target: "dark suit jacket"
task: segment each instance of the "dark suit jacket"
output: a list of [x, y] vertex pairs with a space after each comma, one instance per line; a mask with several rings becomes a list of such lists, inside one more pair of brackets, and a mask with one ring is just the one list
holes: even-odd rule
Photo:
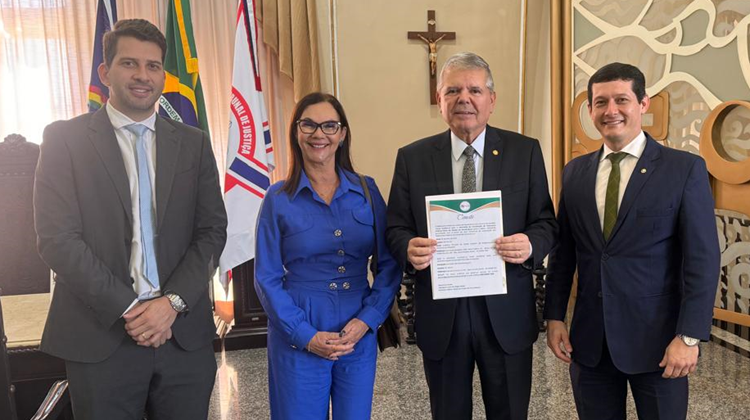
[[578, 270], [577, 296], [571, 329], [572, 358], [581, 364], [592, 367], [599, 363], [605, 334], [612, 360], [619, 370], [631, 374], [657, 371], [667, 346], [677, 333], [705, 340], [709, 338], [713, 304], [720, 270], [720, 259], [713, 201], [704, 161], [700, 157], [660, 145], [647, 135], [647, 144], [628, 183], [618, 213], [617, 221], [609, 241], [604, 241], [595, 199], [595, 183], [601, 150], [573, 159], [564, 169], [558, 219], [560, 227], [559, 241], [551, 253], [546, 288], [545, 319], [561, 320], [565, 317], [574, 271]]
[[[543, 260], [551, 248], [557, 228], [553, 207], [549, 194], [542, 153], [537, 141], [515, 133], [487, 126], [483, 159], [483, 191], [501, 190], [503, 201], [503, 227], [506, 236], [521, 232], [529, 236], [534, 253], [528, 262], [531, 267]], [[387, 239], [392, 253], [405, 269], [412, 269], [407, 260], [408, 241], [415, 237], [427, 237], [425, 196], [453, 193], [452, 164], [450, 130], [440, 134], [423, 139], [402, 148], [398, 152], [388, 206], [388, 220]], [[498, 342], [506, 353], [515, 353], [527, 348], [536, 340], [538, 333], [531, 270], [520, 265], [506, 264], [508, 294], [486, 297], [487, 308]], [[417, 272], [415, 301], [417, 342], [425, 357], [436, 360], [442, 358], [448, 346], [454, 320], [456, 299], [432, 300], [430, 268]]]
[[[106, 108], [92, 114], [85, 114], [71, 120], [55, 122], [46, 128], [35, 179], [34, 211], [39, 251], [43, 259], [56, 274], [56, 284], [41, 346], [43, 351], [69, 361], [96, 362], [109, 357], [126, 337], [122, 315], [136, 297], [129, 272], [132, 231], [132, 212], [128, 181], [122, 156]], [[184, 350], [191, 350], [210, 344], [215, 332], [208, 290], [209, 277], [226, 241], [226, 215], [219, 186], [217, 168], [208, 138], [201, 130], [156, 116], [156, 253], [162, 291], [169, 290], [178, 294], [188, 304], [189, 312], [178, 316], [172, 327], [174, 339]]]

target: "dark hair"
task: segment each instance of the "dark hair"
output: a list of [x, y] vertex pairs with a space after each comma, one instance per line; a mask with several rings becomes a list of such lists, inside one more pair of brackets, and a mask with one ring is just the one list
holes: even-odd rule
[[604, 83], [618, 80], [631, 82], [631, 88], [640, 103], [646, 95], [645, 88], [645, 78], [642, 72], [636, 67], [629, 64], [615, 62], [603, 66], [592, 75], [588, 82], [588, 101], [591, 105], [592, 97], [592, 86], [596, 83]]
[[158, 45], [162, 52], [162, 62], [164, 61], [167, 48], [166, 39], [159, 29], [149, 21], [142, 19], [124, 19], [116, 22], [113, 29], [105, 34], [103, 38], [103, 54], [105, 63], [107, 67], [111, 66], [117, 51], [117, 46], [118, 42], [121, 37], [132, 37], [141, 41], [152, 42]]
[[287, 177], [281, 189], [284, 192], [291, 195], [297, 190], [304, 165], [302, 151], [299, 145], [297, 131], [297, 122], [301, 117], [302, 114], [309, 106], [325, 102], [330, 104], [334, 109], [338, 113], [342, 129], [346, 127], [346, 133], [341, 146], [336, 150], [335, 157], [336, 166], [351, 172], [355, 172], [353, 168], [350, 151], [351, 137], [351, 132], [346, 115], [342, 106], [338, 99], [329, 94], [320, 92], [315, 92], [307, 95], [298, 102], [294, 110], [289, 126], [288, 137], [289, 137], [290, 161]]

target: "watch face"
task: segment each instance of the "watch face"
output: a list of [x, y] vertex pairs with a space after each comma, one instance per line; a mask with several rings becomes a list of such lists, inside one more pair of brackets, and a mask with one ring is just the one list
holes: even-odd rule
[[684, 336], [685, 335], [681, 336], [682, 341], [688, 346], [694, 346], [698, 344], [700, 340], [692, 337]]
[[176, 295], [170, 294], [168, 296], [171, 305], [175, 311], [180, 312], [184, 310], [185, 306], [184, 304]]

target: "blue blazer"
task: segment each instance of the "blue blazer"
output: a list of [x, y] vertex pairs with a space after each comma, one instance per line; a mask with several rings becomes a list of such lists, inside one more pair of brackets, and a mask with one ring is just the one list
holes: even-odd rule
[[701, 157], [659, 145], [646, 133], [647, 143], [624, 193], [615, 226], [608, 242], [604, 240], [595, 200], [595, 184], [601, 150], [574, 159], [564, 168], [562, 191], [558, 209], [559, 239], [551, 253], [546, 288], [545, 319], [561, 320], [565, 318], [574, 272], [578, 270], [577, 296], [570, 333], [573, 360], [583, 365], [593, 367], [599, 362], [605, 337], [614, 364], [621, 371], [630, 374], [658, 371], [666, 348], [678, 333], [708, 341], [710, 333], [713, 306], [720, 269], [720, 256], [712, 196], [705, 163]]

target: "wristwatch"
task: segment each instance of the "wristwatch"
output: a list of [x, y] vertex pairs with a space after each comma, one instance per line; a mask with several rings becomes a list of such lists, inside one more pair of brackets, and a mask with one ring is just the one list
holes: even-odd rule
[[187, 305], [184, 301], [180, 296], [173, 292], [166, 292], [163, 296], [167, 297], [173, 310], [179, 313], [187, 312]]
[[678, 334], [678, 336], [686, 346], [693, 347], [699, 344], [700, 340], [699, 339], [680, 334]]

